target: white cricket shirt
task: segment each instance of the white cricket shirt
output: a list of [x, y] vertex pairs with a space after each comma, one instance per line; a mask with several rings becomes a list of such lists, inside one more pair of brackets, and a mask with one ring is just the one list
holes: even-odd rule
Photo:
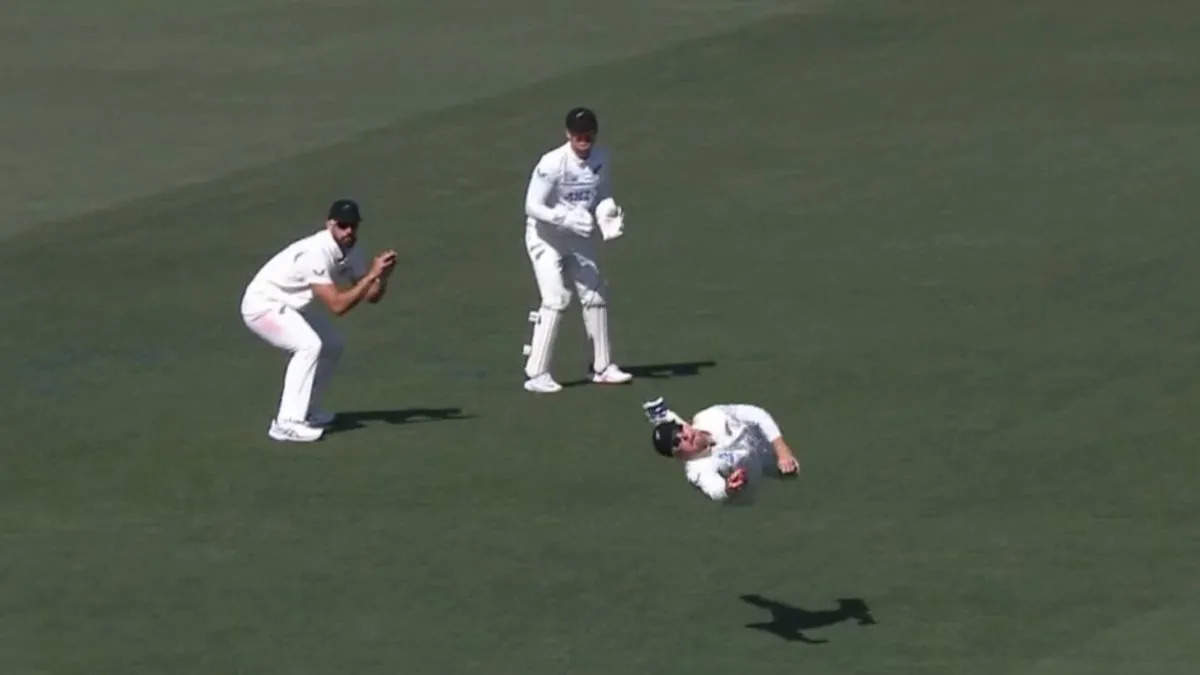
[[246, 317], [277, 309], [281, 304], [300, 311], [312, 302], [311, 284], [350, 284], [366, 274], [367, 268], [361, 255], [359, 242], [348, 252], [342, 250], [326, 228], [293, 242], [270, 259], [257, 273], [247, 287], [242, 299], [241, 312]]
[[529, 226], [535, 226], [537, 221], [554, 223], [554, 210], [559, 207], [563, 210], [579, 207], [593, 213], [598, 202], [611, 195], [609, 156], [605, 148], [594, 145], [587, 158], [581, 158], [571, 150], [569, 143], [565, 143], [543, 155], [533, 170], [527, 190], [525, 209]]
[[709, 407], [697, 413], [693, 418], [692, 426], [711, 435], [715, 443], [707, 455], [684, 462], [687, 480], [714, 500], [724, 501], [727, 497], [724, 479], [737, 468], [746, 469], [746, 485], [738, 493], [751, 491], [764, 471], [774, 469], [776, 465], [772, 442], [781, 436], [780, 429], [768, 412], [757, 406], [741, 404], [723, 404]]

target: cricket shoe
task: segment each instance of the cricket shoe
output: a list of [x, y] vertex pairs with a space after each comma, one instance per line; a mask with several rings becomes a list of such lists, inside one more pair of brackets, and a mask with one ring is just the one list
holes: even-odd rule
[[537, 376], [527, 379], [524, 383], [524, 389], [530, 392], [537, 393], [556, 393], [562, 391], [562, 386], [554, 380], [549, 373], [543, 373]]
[[322, 428], [331, 426], [334, 422], [337, 414], [319, 409], [312, 409], [309, 413], [305, 421], [308, 426]]
[[325, 430], [310, 426], [305, 423], [287, 420], [273, 420], [267, 433], [269, 437], [275, 440], [287, 442], [313, 442], [319, 440], [322, 436]]
[[609, 364], [606, 368], [599, 372], [593, 373], [592, 378], [593, 382], [599, 384], [624, 384], [628, 383], [633, 379], [633, 375], [620, 369], [616, 364]]

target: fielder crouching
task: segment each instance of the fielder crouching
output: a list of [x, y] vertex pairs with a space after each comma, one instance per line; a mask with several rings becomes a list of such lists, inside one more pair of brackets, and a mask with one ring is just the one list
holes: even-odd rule
[[385, 250], [374, 257], [368, 266], [356, 244], [361, 218], [357, 202], [342, 198], [331, 205], [324, 228], [313, 234], [293, 242], [275, 255], [258, 271], [245, 290], [241, 304], [242, 319], [248, 328], [269, 344], [290, 353], [277, 414], [268, 428], [269, 437], [278, 441], [309, 442], [321, 439], [324, 427], [332, 425], [335, 415], [320, 408], [321, 396], [343, 349], [343, 340], [330, 321], [312, 306], [315, 297], [334, 315], [341, 316], [363, 301], [377, 303], [386, 291], [388, 278], [396, 265], [396, 251]]
[[698, 412], [689, 424], [668, 408], [662, 397], [642, 404], [644, 412], [654, 426], [652, 438], [654, 447], [661, 455], [683, 460], [687, 480], [714, 501], [726, 502], [747, 496], [766, 474], [792, 476], [798, 473], [799, 464], [771, 415], [761, 407], [743, 404], [713, 405]]

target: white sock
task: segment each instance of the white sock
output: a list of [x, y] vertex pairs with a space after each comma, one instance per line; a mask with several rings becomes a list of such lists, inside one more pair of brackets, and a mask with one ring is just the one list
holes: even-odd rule
[[559, 322], [563, 311], [550, 309], [543, 307], [537, 313], [529, 354], [525, 367], [525, 373], [530, 378], [536, 377], [548, 371], [553, 353]]
[[583, 317], [586, 331], [592, 342], [594, 354], [593, 369], [595, 373], [603, 372], [611, 363], [607, 316], [607, 307], [603, 305], [584, 305], [583, 310]]

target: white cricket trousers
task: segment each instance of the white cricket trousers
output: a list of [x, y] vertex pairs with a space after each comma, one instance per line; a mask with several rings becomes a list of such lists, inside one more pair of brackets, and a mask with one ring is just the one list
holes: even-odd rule
[[591, 238], [580, 237], [572, 234], [550, 232], [550, 226], [541, 225], [526, 228], [526, 246], [541, 297], [542, 306], [562, 311], [569, 306], [573, 288], [583, 306], [606, 305], [607, 286], [596, 261], [596, 242]]
[[541, 299], [525, 370], [527, 376], [534, 377], [548, 371], [554, 350], [559, 320], [571, 302], [572, 289], [579, 298], [587, 334], [593, 345], [593, 371], [602, 372], [611, 362], [607, 318], [607, 284], [598, 267], [595, 236], [586, 238], [559, 231], [551, 225], [528, 220], [525, 235], [526, 249], [532, 266]]
[[315, 311], [298, 311], [283, 304], [268, 311], [247, 315], [243, 313], [243, 320], [249, 329], [269, 344], [292, 354], [286, 368], [277, 416], [278, 421], [301, 422], [320, 405], [320, 398], [344, 347], [344, 341], [327, 318]]

